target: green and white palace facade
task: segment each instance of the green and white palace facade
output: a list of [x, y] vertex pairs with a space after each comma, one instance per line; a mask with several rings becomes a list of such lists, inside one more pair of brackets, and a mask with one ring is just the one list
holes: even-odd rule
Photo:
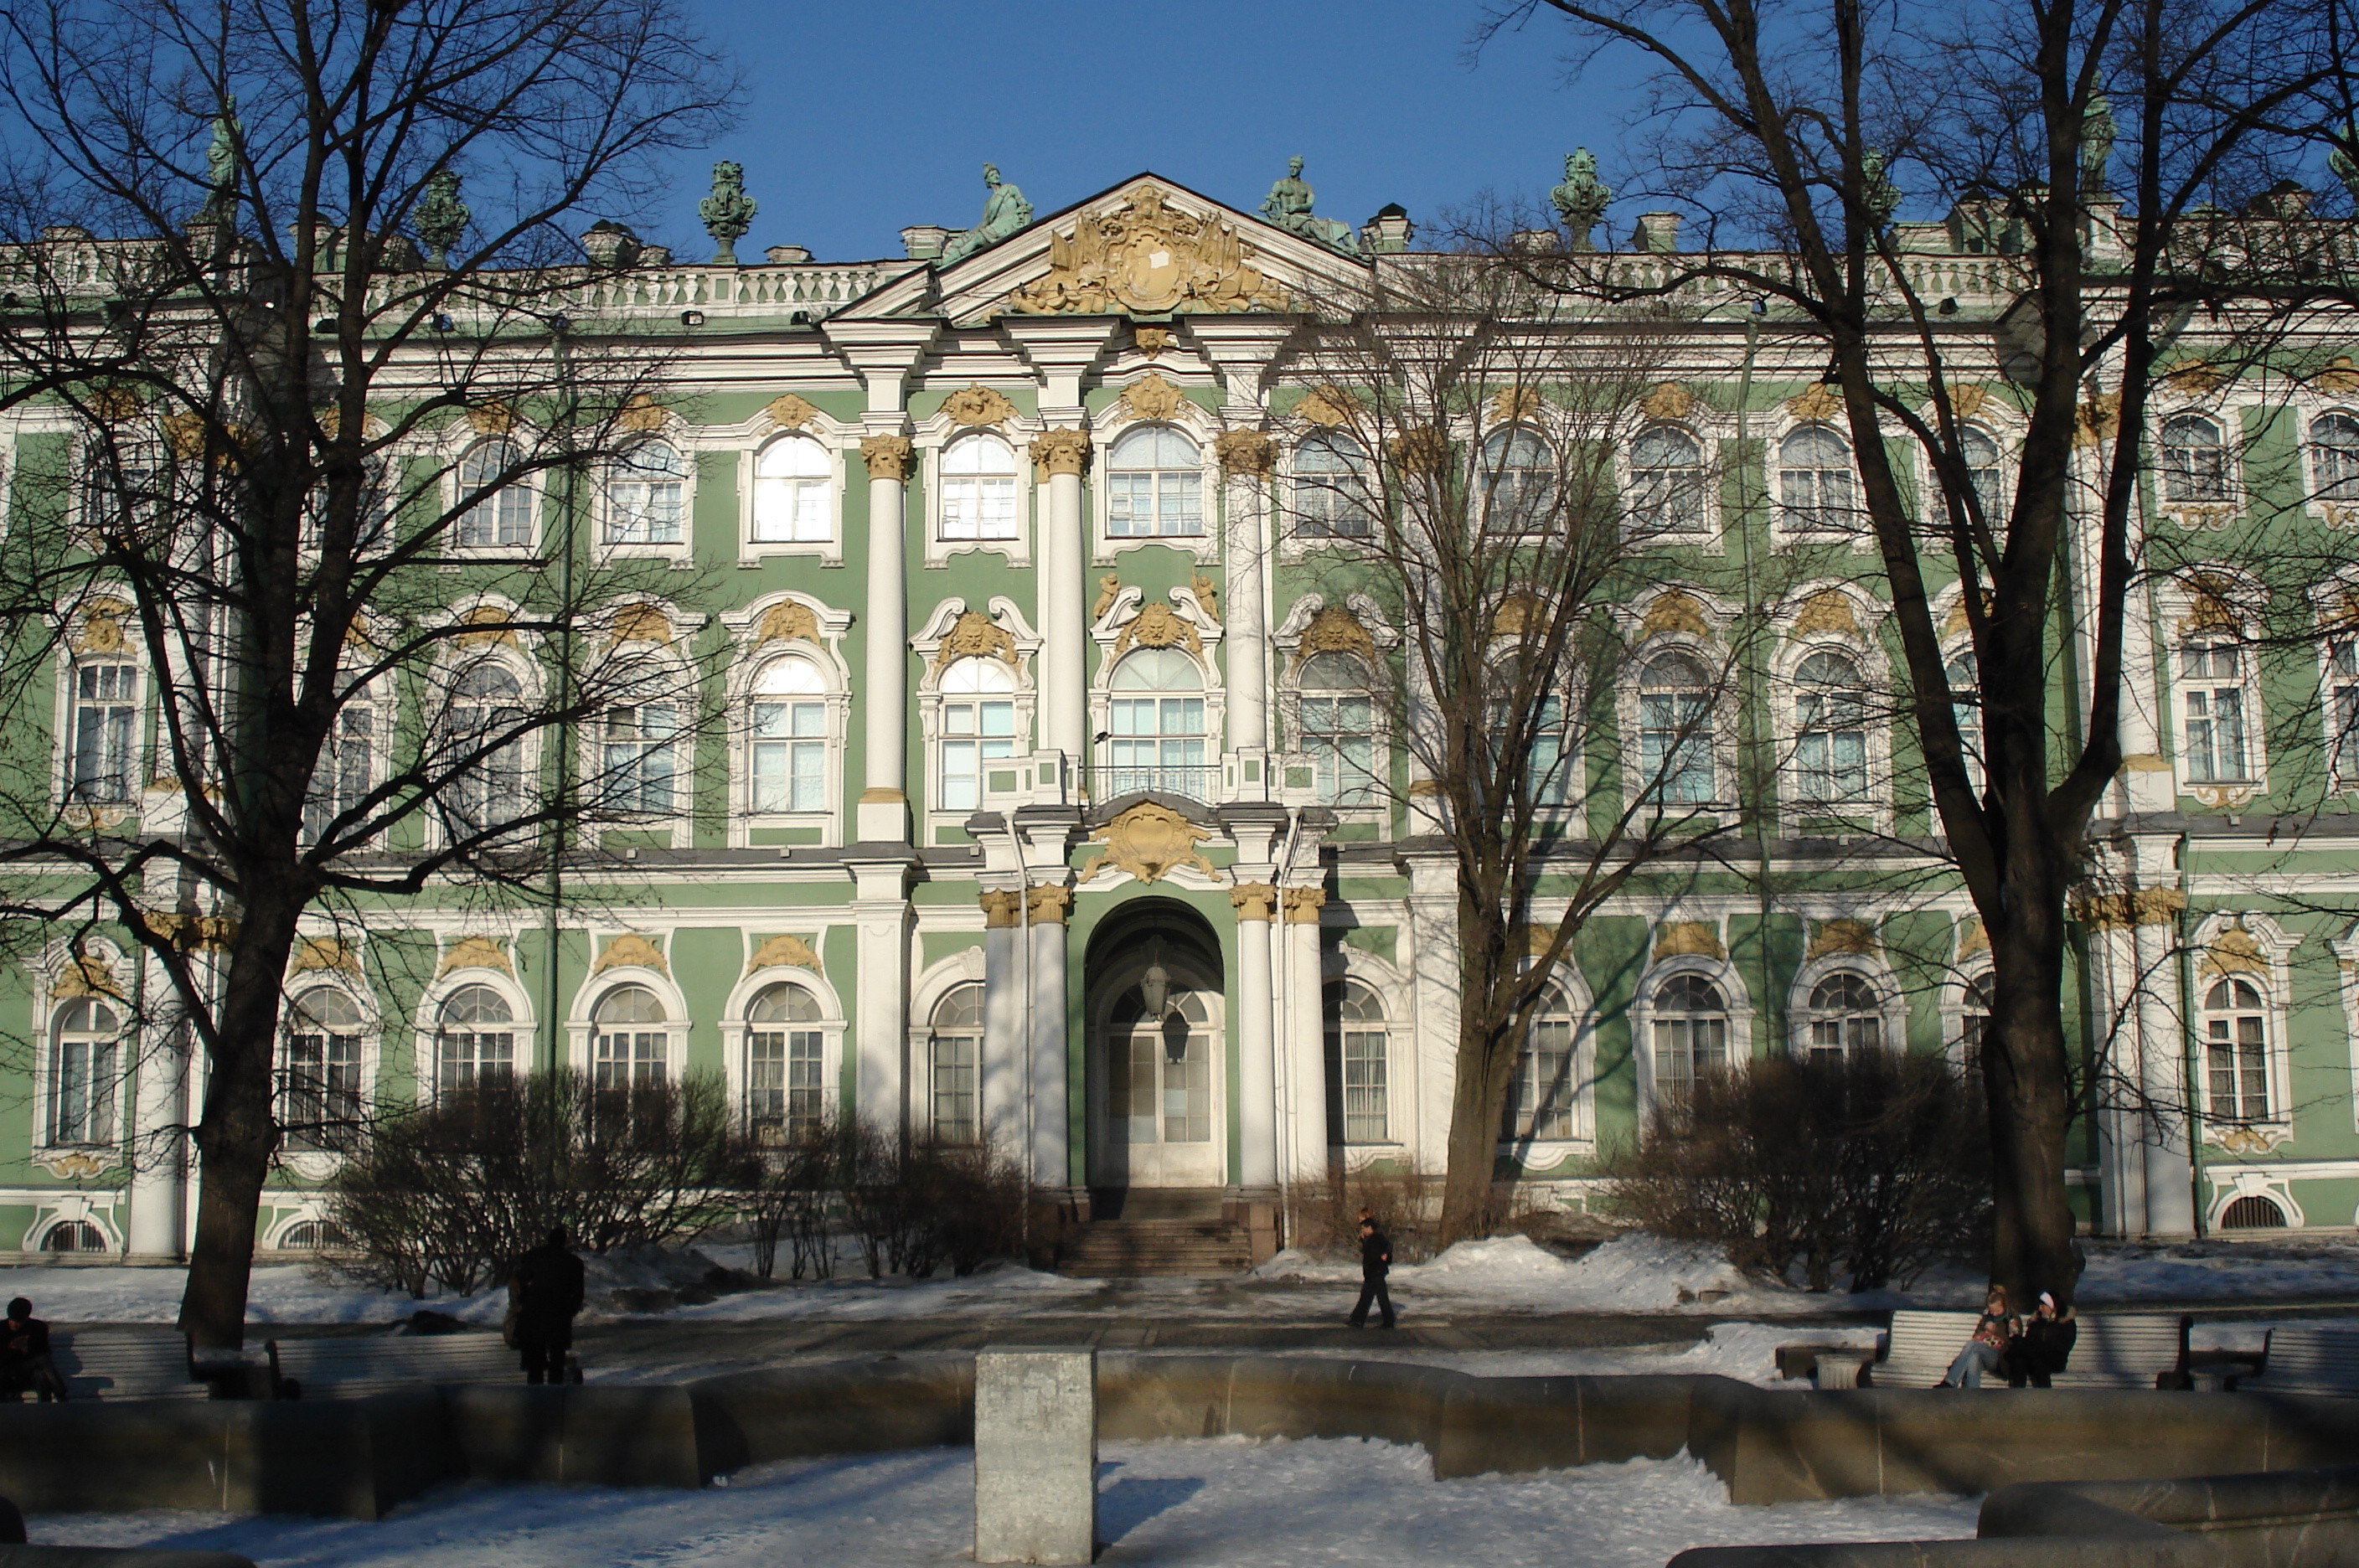
[[[1422, 262], [1397, 208], [1338, 245], [1145, 175], [943, 261], [943, 230], [911, 229], [907, 258], [832, 265], [783, 246], [765, 265], [679, 266], [647, 256], [581, 293], [576, 330], [638, 332], [669, 358], [629, 498], [577, 497], [591, 546], [669, 561], [679, 592], [616, 611], [612, 636], [660, 638], [700, 664], [731, 723], [600, 737], [660, 754], [626, 861], [554, 911], [455, 887], [321, 920], [286, 976], [301, 1071], [352, 1103], [422, 1094], [500, 1064], [718, 1074], [746, 1117], [788, 1133], [840, 1115], [1003, 1149], [1075, 1217], [1125, 1188], [1217, 1193], [1268, 1248], [1283, 1241], [1285, 1195], [1341, 1162], [1443, 1167], [1456, 1037], [1456, 877], [1412, 768], [1351, 676], [1400, 640], [1338, 560], [1310, 477], [1351, 457], [1294, 301]], [[2342, 737], [2359, 700], [2359, 644], [2339, 640], [2359, 496], [2359, 331], [2355, 332], [2297, 345], [2314, 375], [2180, 375], [2157, 411], [2171, 482], [2149, 486], [2140, 528], [2176, 564], [2140, 582], [2130, 619], [2126, 765], [2102, 808], [2072, 946], [2069, 1013], [2093, 1063], [2071, 1180], [2087, 1226], [2127, 1236], [2359, 1222], [2359, 748]], [[1620, 617], [1636, 690], [1653, 679], [1650, 649], [1754, 648], [1690, 786], [1753, 823], [1725, 855], [1642, 877], [1585, 929], [1532, 1036], [1500, 1157], [1537, 1200], [1577, 1209], [1595, 1200], [1600, 1150], [1632, 1136], [1656, 1087], [1720, 1059], [1818, 1049], [1961, 1051], [1981, 1026], [1988, 947], [1941, 855], [1905, 730], [1870, 703], [1800, 763], [1794, 691], [1805, 661], [1889, 691], [1900, 664], [1874, 551], [1824, 536], [1825, 498], [1850, 494], [1849, 441], [1810, 340], [1734, 301], [1680, 319], [1626, 460], [1634, 485], [1712, 476]], [[0, 1249], [171, 1259], [190, 1238], [196, 1178], [185, 1149], [131, 1162], [126, 1148], [188, 1117], [201, 1064], [120, 1033], [154, 975], [102, 941], [22, 962], [0, 997], [27, 1044], [0, 1083]], [[136, 818], [156, 745], [151, 686], [129, 641], [98, 614], [60, 646], [51, 703], [13, 716], [50, 728], [59, 790], [119, 775]], [[1979, 448], [2005, 476], [2017, 404], [1998, 361], [2006, 268], [1956, 224], [1902, 225], [1953, 331]], [[330, 1150], [292, 1149], [265, 1206], [266, 1253], [318, 1246]], [[2316, 639], [2266, 648], [2246, 618], [2298, 592], [2248, 571], [2256, 535], [2315, 561]], [[1857, 771], [1864, 833], [1813, 837], [1778, 801], [1797, 766]], [[552, 486], [487, 513], [485, 545], [542, 541], [560, 498]], [[0, 421], [8, 453], [62, 429], [38, 406]], [[1625, 267], [1658, 267], [1677, 228], [1650, 217]], [[1727, 565], [1736, 552], [1785, 565], [1748, 597]], [[1151, 966], [1169, 976], [1169, 1013], [1148, 1018], [1140, 986]], [[2082, 630], [2064, 626], [2056, 659], [2077, 671]]]

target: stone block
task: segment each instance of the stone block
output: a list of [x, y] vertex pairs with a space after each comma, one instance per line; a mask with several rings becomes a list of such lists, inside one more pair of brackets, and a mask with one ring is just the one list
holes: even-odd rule
[[559, 1484], [697, 1486], [711, 1474], [700, 1464], [700, 1441], [690, 1389], [679, 1386], [582, 1385], [521, 1386], [455, 1385], [443, 1389], [465, 1472], [470, 1478]]
[[1437, 1478], [1496, 1472], [1512, 1473], [1675, 1455], [1690, 1443], [1692, 1390], [1699, 1379], [1686, 1376], [1464, 1378], [1449, 1392], [1438, 1440], [1429, 1445]]
[[973, 1364], [965, 1358], [918, 1361], [872, 1358], [700, 1379], [690, 1386], [700, 1467], [707, 1478], [749, 1465], [795, 1458], [964, 1444], [973, 1439]]
[[974, 1411], [976, 1562], [1088, 1565], [1093, 1559], [1096, 1537], [1096, 1356], [1093, 1348], [1027, 1347], [986, 1348], [976, 1355]]

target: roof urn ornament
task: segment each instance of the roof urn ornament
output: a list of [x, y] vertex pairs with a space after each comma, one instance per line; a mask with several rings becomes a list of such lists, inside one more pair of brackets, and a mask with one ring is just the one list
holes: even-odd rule
[[1287, 176], [1275, 182], [1259, 208], [1264, 217], [1275, 226], [1351, 256], [1360, 256], [1359, 242], [1350, 223], [1317, 217], [1312, 212], [1315, 198], [1314, 189], [1300, 178], [1306, 161], [1299, 155], [1290, 158]]
[[2108, 191], [2108, 165], [2116, 136], [2116, 125], [2106, 96], [2093, 93], [2083, 113], [2080, 160], [2084, 196], [2102, 196]]
[[942, 265], [954, 263], [1028, 226], [1034, 209], [1016, 186], [1003, 182], [997, 166], [986, 163], [984, 167], [984, 180], [991, 193], [976, 225], [951, 236], [941, 251]]
[[1884, 154], [1879, 149], [1868, 148], [1862, 156], [1862, 184], [1863, 199], [1874, 233], [1881, 234], [1888, 227], [1904, 194], [1889, 179]]
[[2359, 201], [2359, 125], [2347, 121], [2339, 135], [2334, 136], [2327, 158], [2330, 170], [2355, 201]]
[[429, 176], [425, 182], [423, 194], [413, 209], [411, 222], [418, 239], [426, 248], [432, 267], [448, 270], [450, 253], [460, 242], [472, 214], [459, 197], [461, 176], [445, 169]]
[[1599, 180], [1595, 159], [1586, 147], [1579, 147], [1565, 159], [1565, 180], [1553, 189], [1549, 198], [1569, 234], [1569, 249], [1584, 254], [1595, 250], [1592, 234], [1612, 199], [1613, 191]]
[[759, 207], [745, 191], [742, 164], [725, 160], [713, 165], [711, 192], [700, 201], [698, 211], [703, 226], [717, 246], [712, 266], [737, 266], [734, 245], [746, 234]]

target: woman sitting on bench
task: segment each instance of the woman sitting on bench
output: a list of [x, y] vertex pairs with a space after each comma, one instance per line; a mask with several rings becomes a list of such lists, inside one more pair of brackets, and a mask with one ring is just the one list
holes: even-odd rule
[[1973, 1334], [1935, 1388], [1979, 1388], [1984, 1373], [1998, 1369], [2017, 1330], [2017, 1320], [2009, 1312], [2006, 1295], [2003, 1286], [1992, 1285]]

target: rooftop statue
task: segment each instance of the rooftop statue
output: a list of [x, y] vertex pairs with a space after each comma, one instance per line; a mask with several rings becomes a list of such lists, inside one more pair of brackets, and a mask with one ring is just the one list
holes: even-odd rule
[[1870, 148], [1864, 153], [1862, 162], [1864, 198], [1875, 232], [1880, 234], [1888, 227], [1904, 194], [1888, 178], [1884, 154], [1878, 149]]
[[2359, 126], [2346, 121], [2339, 136], [2333, 138], [2327, 158], [2330, 170], [2355, 201], [2359, 202], [2359, 158], [2353, 156], [2359, 151]]
[[1614, 193], [1599, 180], [1595, 158], [1584, 147], [1566, 158], [1564, 181], [1553, 189], [1549, 197], [1569, 234], [1571, 250], [1584, 253], [1595, 250], [1591, 233], [1602, 219]]
[[943, 247], [941, 260], [946, 266], [1020, 231], [1030, 223], [1034, 209], [1016, 185], [1003, 183], [996, 165], [984, 165], [984, 180], [991, 193], [975, 226], [953, 235]]
[[2117, 131], [2108, 101], [2103, 94], [2092, 95], [2083, 116], [2080, 155], [2083, 197], [2104, 195], [2108, 189], [2107, 168]]
[[201, 214], [209, 221], [226, 221], [236, 199], [237, 170], [242, 136], [234, 94], [224, 94], [223, 113], [212, 120], [212, 134], [206, 156], [209, 195]]
[[1305, 160], [1298, 155], [1290, 159], [1288, 175], [1273, 184], [1259, 211], [1274, 225], [1354, 257], [1361, 253], [1352, 225], [1340, 221], [1320, 218], [1313, 215], [1314, 191], [1300, 177]]
[[699, 202], [699, 218], [718, 247], [712, 265], [736, 266], [734, 244], [748, 231], [758, 204], [745, 193], [742, 165], [732, 160], [714, 164], [711, 193]]

